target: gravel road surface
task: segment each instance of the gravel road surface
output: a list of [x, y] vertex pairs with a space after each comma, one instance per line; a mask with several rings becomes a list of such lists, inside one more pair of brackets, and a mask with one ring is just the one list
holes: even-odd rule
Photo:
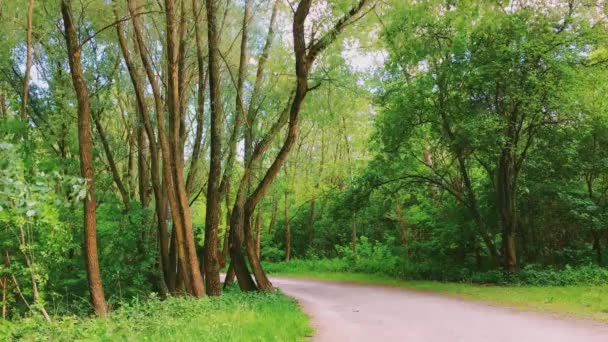
[[326, 342], [374, 341], [379, 342], [395, 341], [412, 342], [448, 342], [455, 341], [478, 342], [590, 342], [608, 342], [608, 325], [581, 320], [564, 319], [548, 315], [492, 306], [434, 294], [377, 286], [364, 286], [355, 284], [275, 277], [270, 280], [286, 294], [298, 300], [311, 318], [316, 331], [313, 341]]

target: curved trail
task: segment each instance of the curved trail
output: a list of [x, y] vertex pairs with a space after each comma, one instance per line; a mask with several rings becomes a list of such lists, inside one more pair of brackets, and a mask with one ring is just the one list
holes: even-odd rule
[[444, 296], [376, 286], [367, 286], [344, 283], [274, 277], [271, 281], [287, 295], [297, 299], [312, 318], [312, 322], [316, 332], [313, 340], [321, 342], [364, 341], [450, 342], [454, 341], [479, 342], [533, 342], [537, 341], [566, 342], [608, 342], [608, 325], [586, 321], [562, 319], [547, 315], [491, 306]]

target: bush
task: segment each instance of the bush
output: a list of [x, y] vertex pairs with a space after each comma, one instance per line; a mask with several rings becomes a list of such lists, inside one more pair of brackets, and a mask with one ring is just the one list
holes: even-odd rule
[[331, 273], [346, 272], [383, 275], [405, 280], [426, 280], [448, 282], [456, 282], [482, 284], [548, 286], [589, 285], [604, 285], [608, 283], [608, 269], [593, 264], [574, 267], [567, 266], [562, 269], [544, 267], [532, 264], [526, 266], [518, 272], [514, 274], [500, 270], [473, 270], [466, 267], [429, 262], [411, 262], [405, 257], [396, 255], [388, 245], [370, 241], [362, 236], [358, 242], [356, 254], [352, 252], [351, 246], [336, 246], [340, 257], [332, 259], [297, 259], [287, 262], [265, 264], [265, 269], [270, 273], [280, 273], [303, 274], [313, 272]]

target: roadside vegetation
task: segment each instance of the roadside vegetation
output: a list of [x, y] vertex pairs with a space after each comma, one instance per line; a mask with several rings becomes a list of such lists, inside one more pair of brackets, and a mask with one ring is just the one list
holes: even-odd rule
[[144, 300], [133, 299], [130, 303], [125, 303], [112, 312], [111, 316], [105, 319], [91, 318], [74, 314], [67, 316], [58, 316], [51, 322], [46, 322], [40, 314], [13, 323], [4, 321], [0, 322], [0, 340], [41, 341], [186, 341], [200, 340], [204, 336], [204, 341], [304, 341], [313, 334], [308, 318], [300, 309], [297, 303], [280, 293], [242, 293], [236, 288], [232, 288], [219, 298], [207, 298], [199, 300], [186, 297], [174, 297], [162, 301], [157, 298], [148, 298]]

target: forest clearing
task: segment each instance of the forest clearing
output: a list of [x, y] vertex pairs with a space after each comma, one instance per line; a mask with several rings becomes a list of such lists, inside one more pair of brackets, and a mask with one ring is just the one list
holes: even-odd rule
[[0, 341], [367, 341], [379, 338], [388, 341], [608, 341], [608, 2], [599, 0], [0, 0]]

